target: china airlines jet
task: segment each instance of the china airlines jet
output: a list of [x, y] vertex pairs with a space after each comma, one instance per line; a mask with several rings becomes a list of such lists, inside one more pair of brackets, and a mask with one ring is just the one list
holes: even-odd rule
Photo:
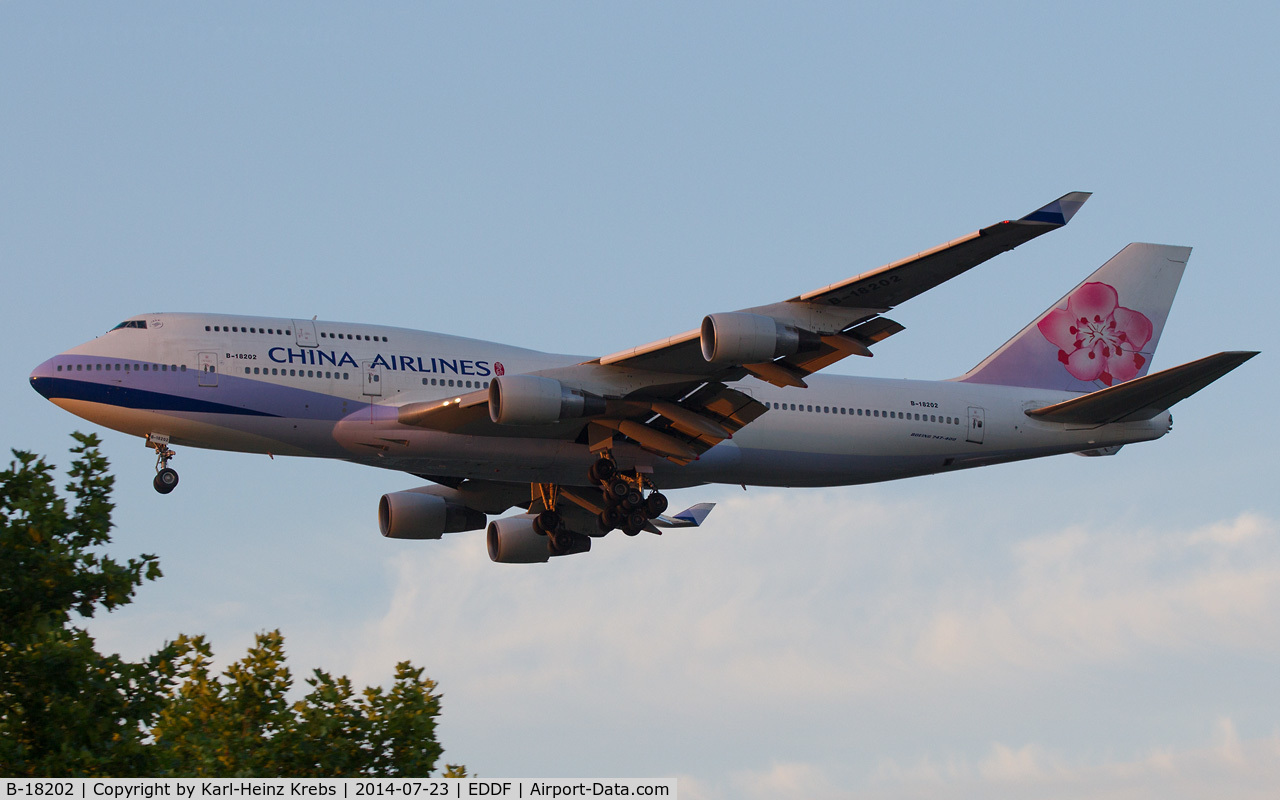
[[[558, 355], [467, 338], [384, 326], [299, 319], [189, 313], [142, 314], [39, 365], [29, 379], [39, 393], [75, 415], [143, 439], [157, 454], [156, 490], [168, 494], [178, 483], [172, 446], [339, 459], [411, 473], [432, 484], [382, 496], [377, 514], [384, 537], [424, 540], [487, 527], [488, 554], [499, 563], [530, 563], [588, 551], [592, 540], [618, 528], [628, 535], [701, 524], [711, 503], [668, 516], [665, 490], [710, 483], [775, 486], [837, 486], [882, 481], [1059, 454], [1110, 456], [1127, 444], [1157, 439], [1172, 429], [1169, 408], [1254, 356], [1256, 352], [1226, 352], [1147, 374], [1191, 248], [1131, 243], [967, 374], [944, 381], [889, 380], [817, 374], [847, 356], [870, 356], [875, 345], [904, 327], [883, 315], [905, 301], [1069, 221], [1090, 195], [1067, 194], [1021, 219], [1004, 221], [873, 271], [775, 303], [704, 317], [698, 329], [601, 357]], [[515, 506], [523, 513], [490, 521]]]

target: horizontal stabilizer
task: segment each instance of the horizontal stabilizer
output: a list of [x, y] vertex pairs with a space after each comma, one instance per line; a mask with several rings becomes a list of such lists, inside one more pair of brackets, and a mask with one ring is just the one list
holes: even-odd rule
[[1213, 355], [1056, 404], [1027, 411], [1028, 416], [1051, 422], [1078, 424], [1103, 424], [1151, 419], [1226, 374], [1259, 353], [1255, 351], [1230, 351]]
[[659, 527], [668, 528], [699, 527], [714, 507], [716, 503], [698, 503], [672, 516], [660, 516], [652, 522]]

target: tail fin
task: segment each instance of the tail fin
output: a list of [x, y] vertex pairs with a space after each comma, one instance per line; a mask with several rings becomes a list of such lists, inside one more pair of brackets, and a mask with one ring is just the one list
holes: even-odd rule
[[1090, 392], [1146, 375], [1191, 251], [1189, 247], [1133, 243], [1125, 248], [968, 373], [956, 380], [966, 382], [1030, 387], [1069, 391]]

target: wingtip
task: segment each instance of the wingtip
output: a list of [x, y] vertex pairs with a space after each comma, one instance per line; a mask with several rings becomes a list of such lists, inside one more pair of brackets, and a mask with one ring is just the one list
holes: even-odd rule
[[1061, 226], [1067, 224], [1090, 197], [1092, 193], [1076, 191], [1068, 193], [1050, 203], [1023, 217], [1018, 221], [1040, 223]]

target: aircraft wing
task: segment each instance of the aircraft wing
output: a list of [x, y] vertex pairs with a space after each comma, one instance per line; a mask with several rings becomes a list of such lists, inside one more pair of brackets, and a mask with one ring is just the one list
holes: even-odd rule
[[[881, 313], [1005, 251], [1067, 224], [1090, 195], [1074, 191], [1016, 220], [1000, 222], [918, 254], [828, 286], [776, 303], [705, 317], [700, 328], [572, 366], [494, 379], [491, 390], [401, 406], [398, 411], [400, 423], [471, 435], [540, 437], [575, 440], [602, 450], [620, 435], [677, 463], [688, 463], [766, 412], [767, 407], [745, 392], [725, 385], [751, 375], [775, 385], [805, 387], [804, 377], [851, 355], [871, 356], [871, 346], [904, 329]], [[504, 423], [491, 404], [495, 396], [518, 396], [524, 387], [545, 400], [563, 395], [565, 405], [593, 409], [537, 424]]]
[[[696, 375], [718, 380], [737, 380], [746, 372], [776, 385], [804, 386], [802, 378], [850, 355], [871, 356], [870, 346], [904, 329], [880, 314], [1006, 251], [1067, 224], [1091, 194], [1074, 191], [1018, 219], [1000, 222], [901, 260], [778, 303], [745, 309], [732, 315], [710, 315], [698, 329], [602, 357], [596, 364]], [[783, 326], [814, 335], [795, 353], [762, 359], [753, 363], [730, 364], [709, 360], [704, 347], [718, 317], [730, 318], [743, 314], [771, 318]]]

